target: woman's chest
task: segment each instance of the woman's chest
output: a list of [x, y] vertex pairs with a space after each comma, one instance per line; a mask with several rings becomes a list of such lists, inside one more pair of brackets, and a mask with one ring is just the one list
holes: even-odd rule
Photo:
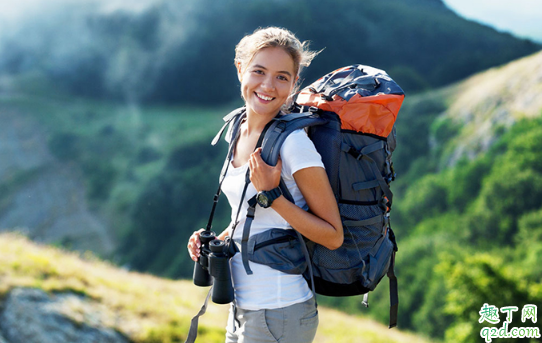
[[233, 167], [237, 168], [246, 164], [249, 160], [251, 155], [256, 148], [257, 143], [260, 135], [253, 134], [251, 135], [245, 132], [241, 132], [240, 136], [237, 140], [232, 161]]

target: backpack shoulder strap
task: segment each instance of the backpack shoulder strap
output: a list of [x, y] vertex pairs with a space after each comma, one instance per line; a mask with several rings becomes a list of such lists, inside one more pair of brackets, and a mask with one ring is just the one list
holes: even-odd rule
[[280, 149], [289, 134], [296, 130], [303, 128], [327, 123], [327, 120], [319, 116], [316, 113], [308, 112], [302, 113], [292, 113], [275, 118], [264, 138], [262, 144], [262, 158], [268, 165], [275, 166], [278, 160]]
[[[213, 139], [211, 143], [213, 146], [217, 144], [226, 128], [229, 124], [236, 121], [236, 119], [241, 118], [241, 117], [245, 112], [245, 107], [241, 107], [241, 108], [236, 109], [231, 112], [222, 119], [226, 122], [225, 123]], [[234, 125], [230, 125], [230, 130], [232, 130]]]

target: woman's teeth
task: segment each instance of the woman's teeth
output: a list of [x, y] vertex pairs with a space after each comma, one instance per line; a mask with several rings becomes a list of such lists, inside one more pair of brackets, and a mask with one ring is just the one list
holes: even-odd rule
[[261, 99], [266, 101], [270, 101], [274, 99], [273, 97], [269, 97], [256, 93], [256, 96]]

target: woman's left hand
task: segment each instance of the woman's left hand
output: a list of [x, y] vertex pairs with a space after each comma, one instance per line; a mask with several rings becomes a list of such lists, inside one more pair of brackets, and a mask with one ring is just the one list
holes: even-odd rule
[[268, 191], [273, 189], [279, 186], [280, 182], [281, 173], [282, 167], [282, 162], [279, 156], [277, 164], [275, 167], [269, 165], [262, 159], [261, 154], [262, 148], [257, 148], [251, 155], [249, 161], [250, 175], [250, 179], [255, 188], [258, 192], [263, 191]]

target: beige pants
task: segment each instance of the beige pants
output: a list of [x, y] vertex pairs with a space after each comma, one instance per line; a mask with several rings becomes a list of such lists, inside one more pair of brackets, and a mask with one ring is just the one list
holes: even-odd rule
[[226, 337], [226, 343], [311, 343], [315, 336], [318, 324], [318, 313], [314, 298], [312, 298], [304, 302], [278, 309], [244, 310], [240, 308], [234, 309], [233, 304], [230, 309], [230, 313], [228, 321]]

